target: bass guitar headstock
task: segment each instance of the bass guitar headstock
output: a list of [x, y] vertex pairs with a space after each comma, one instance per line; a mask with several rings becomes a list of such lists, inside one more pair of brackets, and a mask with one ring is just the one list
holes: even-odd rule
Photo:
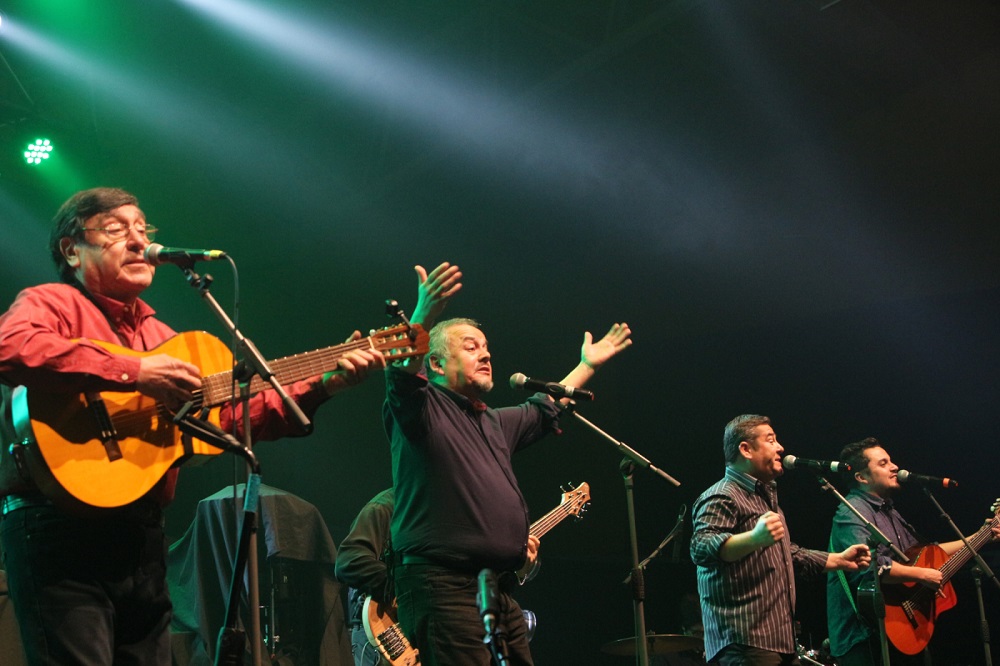
[[588, 482], [580, 483], [576, 488], [572, 488], [572, 483], [562, 487], [563, 493], [560, 505], [567, 515], [574, 516], [578, 521], [586, 511], [591, 499]]

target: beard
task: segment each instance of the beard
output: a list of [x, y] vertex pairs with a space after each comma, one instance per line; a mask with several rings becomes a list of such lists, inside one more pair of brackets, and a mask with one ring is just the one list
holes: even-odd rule
[[488, 380], [483, 380], [477, 379], [473, 381], [473, 385], [482, 393], [487, 393], [491, 391], [494, 387], [494, 383], [492, 379]]

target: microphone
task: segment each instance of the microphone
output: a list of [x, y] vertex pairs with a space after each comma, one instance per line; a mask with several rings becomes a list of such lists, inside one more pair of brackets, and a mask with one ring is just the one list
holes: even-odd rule
[[157, 243], [151, 243], [143, 252], [143, 260], [154, 266], [166, 263], [172, 263], [184, 266], [197, 261], [209, 261], [221, 259], [227, 257], [226, 253], [220, 250], [193, 249], [165, 247]]
[[826, 461], [801, 458], [791, 455], [786, 455], [782, 461], [783, 467], [790, 470], [799, 469], [808, 469], [821, 472], [851, 472], [851, 467], [849, 464], [837, 461]]
[[495, 636], [500, 611], [495, 573], [487, 568], [480, 571], [478, 579], [477, 603], [487, 637]]
[[510, 377], [510, 384], [511, 388], [520, 388], [544, 393], [557, 398], [573, 398], [581, 400], [594, 400], [594, 394], [590, 391], [563, 385], [555, 382], [546, 382], [526, 377], [523, 373], [516, 373]]
[[940, 486], [944, 488], [956, 488], [958, 484], [956, 480], [946, 477], [943, 478], [912, 473], [906, 470], [898, 470], [897, 474], [897, 478], [899, 482], [906, 484], [912, 483], [930, 486]]

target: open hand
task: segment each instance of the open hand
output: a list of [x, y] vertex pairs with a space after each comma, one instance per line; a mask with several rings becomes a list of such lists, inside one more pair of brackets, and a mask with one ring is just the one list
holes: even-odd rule
[[418, 300], [411, 319], [414, 324], [431, 325], [443, 311], [451, 297], [455, 295], [462, 287], [461, 279], [462, 274], [458, 266], [443, 262], [429, 273], [420, 265], [414, 266], [418, 279]]
[[621, 351], [629, 347], [633, 343], [630, 338], [631, 332], [627, 323], [615, 323], [601, 340], [594, 342], [590, 332], [585, 332], [584, 342], [581, 349], [581, 361], [593, 369], [597, 368]]

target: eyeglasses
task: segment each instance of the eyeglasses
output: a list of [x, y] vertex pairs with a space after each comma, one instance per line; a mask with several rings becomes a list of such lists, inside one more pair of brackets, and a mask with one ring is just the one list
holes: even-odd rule
[[111, 240], [116, 241], [121, 240], [127, 237], [133, 229], [137, 230], [140, 234], [149, 241], [153, 241], [159, 229], [155, 227], [143, 224], [135, 225], [131, 225], [118, 221], [110, 221], [101, 227], [83, 227], [82, 231], [103, 231]]

